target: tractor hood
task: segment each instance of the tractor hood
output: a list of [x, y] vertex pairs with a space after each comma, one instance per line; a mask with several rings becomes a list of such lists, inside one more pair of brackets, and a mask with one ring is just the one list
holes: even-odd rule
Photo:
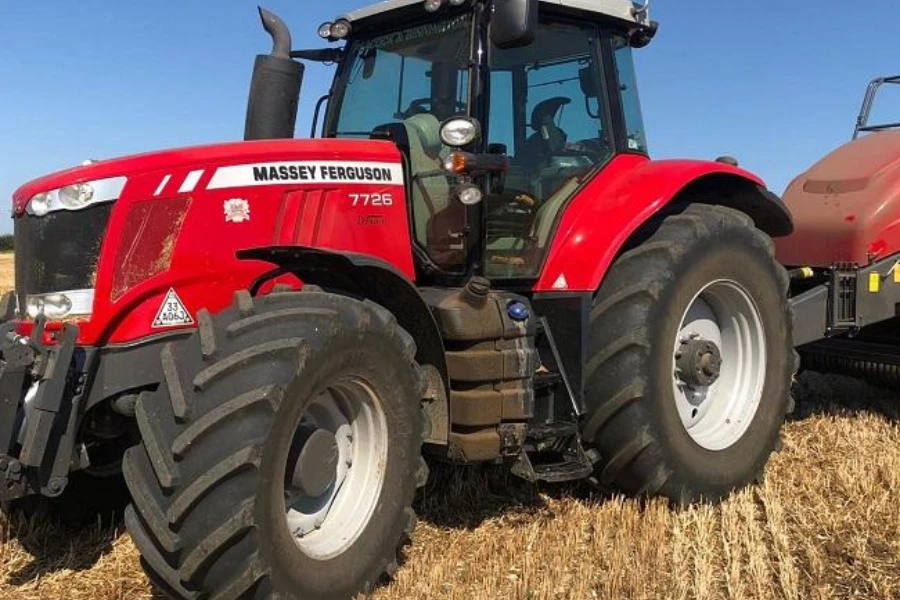
[[217, 313], [231, 303], [234, 290], [250, 288], [259, 276], [272, 270], [272, 264], [261, 260], [237, 260], [237, 251], [275, 246], [299, 246], [369, 255], [387, 262], [412, 279], [414, 273], [401, 154], [393, 143], [378, 140], [288, 139], [229, 143], [170, 150], [95, 162], [40, 178], [21, 187], [14, 195], [16, 296], [20, 307], [36, 307], [25, 314], [37, 313], [47, 297], [58, 300], [62, 316], [75, 315], [80, 323], [78, 344], [128, 343], [172, 330], [194, 326], [201, 307]]
[[216, 167], [238, 164], [264, 163], [276, 161], [340, 161], [349, 157], [354, 161], [365, 161], [396, 164], [401, 162], [399, 151], [392, 143], [383, 141], [334, 139], [289, 139], [225, 143], [172, 149], [98, 161], [47, 175], [26, 183], [13, 194], [14, 214], [22, 214], [29, 200], [37, 194], [54, 190], [74, 184], [123, 177], [129, 179], [155, 172], [172, 175], [172, 191], [179, 190], [180, 181], [175, 180], [182, 171], [189, 169], [199, 177], [210, 176]]
[[862, 265], [900, 250], [900, 131], [890, 131], [871, 135], [851, 142], [837, 149], [793, 181], [783, 196], [794, 217], [795, 230], [791, 236], [777, 240], [778, 259], [788, 265], [827, 266], [837, 262], [848, 262]]

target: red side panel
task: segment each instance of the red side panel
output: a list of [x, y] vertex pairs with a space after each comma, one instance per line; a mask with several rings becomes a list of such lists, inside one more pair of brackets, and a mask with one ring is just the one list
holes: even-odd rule
[[749, 172], [720, 163], [701, 161], [677, 160], [653, 161], [641, 156], [623, 155], [616, 158], [569, 203], [561, 220], [542, 272], [534, 290], [540, 292], [578, 291], [591, 292], [597, 290], [611, 263], [629, 236], [670, 201], [688, 184], [704, 176], [717, 173], [737, 175], [763, 185], [761, 180]]

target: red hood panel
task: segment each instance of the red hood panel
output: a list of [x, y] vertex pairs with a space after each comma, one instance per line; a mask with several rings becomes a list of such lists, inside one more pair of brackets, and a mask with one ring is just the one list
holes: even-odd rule
[[791, 236], [776, 240], [779, 261], [791, 265], [828, 266], [836, 262], [851, 262], [866, 264], [875, 259], [900, 251], [900, 130], [875, 134], [849, 143], [834, 151], [792, 182], [783, 198], [793, 214], [795, 231]]
[[159, 170], [170, 170], [186, 166], [211, 167], [223, 164], [271, 160], [275, 157], [288, 160], [340, 160], [351, 156], [354, 160], [380, 162], [400, 162], [399, 152], [392, 143], [383, 141], [338, 139], [288, 139], [223, 143], [165, 150], [100, 161], [89, 165], [80, 166], [50, 174], [31, 181], [20, 187], [13, 195], [15, 213], [20, 213], [35, 194], [59, 188], [70, 184], [122, 176], [131, 176]]

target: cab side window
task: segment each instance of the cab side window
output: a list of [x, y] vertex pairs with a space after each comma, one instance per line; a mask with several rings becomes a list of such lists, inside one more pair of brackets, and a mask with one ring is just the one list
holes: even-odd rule
[[615, 50], [616, 64], [619, 88], [623, 107], [627, 133], [626, 145], [629, 150], [646, 154], [648, 153], [648, 148], [642, 114], [639, 97], [632, 50], [626, 38], [614, 35], [613, 40]]

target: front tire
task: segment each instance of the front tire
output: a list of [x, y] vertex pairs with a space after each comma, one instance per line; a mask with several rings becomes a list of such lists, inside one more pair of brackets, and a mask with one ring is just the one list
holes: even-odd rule
[[167, 346], [161, 354], [165, 381], [156, 394], [139, 400], [137, 415], [143, 442], [126, 453], [123, 470], [134, 501], [126, 513], [126, 523], [151, 579], [174, 597], [243, 598], [289, 597], [323, 599], [348, 598], [372, 588], [382, 577], [397, 570], [398, 550], [407, 540], [416, 521], [411, 505], [417, 484], [422, 480], [420, 382], [413, 341], [388, 311], [372, 303], [315, 291], [272, 294], [253, 299], [245, 292], [237, 293], [235, 307], [213, 317], [201, 310], [198, 331], [187, 342]]
[[746, 214], [724, 207], [695, 203], [681, 213], [667, 217], [646, 241], [624, 253], [611, 268], [592, 306], [589, 358], [586, 370], [586, 393], [595, 409], [584, 422], [584, 439], [600, 452], [597, 474], [603, 483], [636, 495], [661, 495], [679, 503], [720, 499], [735, 489], [757, 480], [776, 445], [790, 402], [793, 359], [790, 310], [787, 298], [788, 276], [775, 260], [771, 241]]

